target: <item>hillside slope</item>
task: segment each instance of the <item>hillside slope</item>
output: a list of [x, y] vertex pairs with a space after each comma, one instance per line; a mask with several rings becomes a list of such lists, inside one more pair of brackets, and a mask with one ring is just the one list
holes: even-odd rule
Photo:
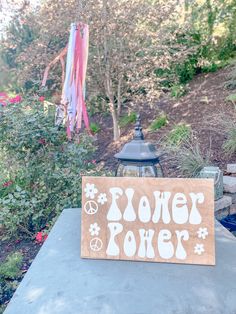
[[[158, 143], [177, 123], [184, 123], [190, 125], [193, 130], [197, 134], [202, 150], [207, 151], [211, 145], [211, 163], [219, 166], [224, 170], [227, 163], [232, 162], [236, 162], [236, 156], [228, 157], [223, 153], [222, 148], [225, 138], [223, 135], [217, 134], [209, 130], [205, 121], [210, 120], [212, 115], [218, 112], [227, 112], [228, 115], [232, 115], [235, 110], [233, 103], [225, 100], [233, 91], [227, 90], [224, 85], [228, 78], [229, 74], [232, 70], [232, 66], [231, 65], [214, 73], [200, 74], [195, 77], [188, 85], [188, 93], [179, 99], [170, 98], [169, 96], [165, 96], [156, 102], [150, 105], [138, 105], [133, 111], [139, 112], [141, 116], [143, 129], [145, 135], [145, 139], [149, 140], [155, 144], [158, 149]], [[114, 158], [114, 154], [119, 151], [124, 144], [132, 138], [133, 130], [133, 124], [121, 130], [121, 139], [117, 142], [113, 142], [112, 135], [112, 122], [110, 117], [105, 117], [101, 114], [97, 114], [91, 119], [101, 125], [101, 130], [97, 135], [96, 143], [98, 147], [96, 158], [97, 162], [111, 170], [115, 169], [117, 164]], [[148, 128], [155, 117], [159, 116], [162, 111], [167, 115], [169, 121], [168, 125], [153, 133], [148, 132]], [[164, 162], [165, 176], [176, 176], [176, 172], [172, 165]]]

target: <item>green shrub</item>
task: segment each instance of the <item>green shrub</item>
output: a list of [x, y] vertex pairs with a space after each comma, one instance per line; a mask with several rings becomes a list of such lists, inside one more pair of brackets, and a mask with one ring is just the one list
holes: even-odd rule
[[232, 94], [229, 94], [231, 95], [227, 96], [225, 100], [228, 101], [232, 102], [234, 105], [236, 102], [236, 93]]
[[236, 112], [234, 109], [234, 111], [230, 113], [231, 114], [221, 111], [220, 111], [214, 114], [214, 113], [208, 116], [207, 115], [204, 122], [203, 120], [203, 124], [211, 131], [222, 136], [224, 136], [225, 139], [223, 143], [222, 148], [225, 154], [229, 156], [230, 156], [236, 153]]
[[198, 143], [192, 146], [190, 145], [181, 148], [181, 150], [176, 157], [179, 162], [180, 173], [184, 176], [191, 177], [198, 177], [200, 172], [205, 166], [209, 166], [210, 164], [210, 158], [209, 154], [203, 154]]
[[166, 126], [168, 122], [167, 117], [164, 115], [163, 115], [159, 117], [152, 121], [152, 122], [149, 128], [150, 131], [155, 131], [163, 127], [164, 126]]
[[233, 59], [232, 64], [233, 64], [233, 68], [229, 75], [228, 79], [225, 83], [224, 85], [228, 90], [232, 90], [236, 89], [236, 72], [235, 59]]
[[121, 126], [122, 128], [125, 127], [130, 124], [134, 123], [136, 121], [136, 117], [137, 117], [136, 113], [132, 112], [131, 113], [121, 117], [119, 121], [120, 128]]
[[22, 232], [26, 235], [31, 236], [51, 222], [61, 211], [64, 207], [76, 207], [80, 206], [81, 198], [81, 173], [85, 173], [93, 169], [94, 165], [90, 162], [92, 154], [95, 149], [90, 138], [84, 135], [80, 136], [80, 141], [78, 144], [78, 138], [70, 142], [66, 140], [65, 130], [54, 127], [54, 119], [53, 114], [45, 114], [41, 104], [21, 103], [23, 104], [9, 105], [3, 109], [0, 118], [0, 143], [1, 161], [0, 165], [4, 170], [4, 177], [0, 183], [0, 223], [5, 229], [5, 235], [9, 237], [14, 236], [22, 236]]
[[217, 65], [214, 61], [212, 62], [211, 62], [207, 65], [205, 65], [201, 67], [201, 71], [204, 73], [215, 72], [220, 68], [220, 65]]
[[185, 95], [187, 91], [186, 90], [185, 86], [184, 85], [180, 85], [179, 84], [171, 86], [171, 96], [177, 98], [179, 98]]
[[90, 124], [90, 128], [91, 130], [94, 134], [98, 133], [101, 129], [99, 125], [97, 123], [91, 122]]
[[166, 141], [162, 143], [163, 149], [168, 155], [168, 162], [172, 164], [178, 171], [179, 174], [184, 177], [198, 177], [200, 172], [203, 168], [203, 167], [211, 165], [210, 156], [211, 158], [211, 149], [204, 151], [201, 148], [197, 138], [190, 131], [188, 138], [184, 140], [177, 146], [167, 142]]
[[4, 262], [0, 265], [0, 278], [5, 279], [16, 279], [20, 277], [22, 273], [21, 270], [22, 263], [23, 261], [23, 257], [21, 253], [17, 252], [15, 252], [7, 257], [6, 261]]
[[180, 145], [183, 141], [188, 139], [190, 137], [191, 131], [191, 127], [185, 124], [178, 124], [171, 130], [167, 137], [167, 140], [168, 144], [176, 146]]
[[197, 57], [193, 56], [190, 56], [185, 62], [178, 64], [175, 67], [175, 72], [179, 80], [180, 85], [181, 84], [185, 84], [193, 78], [196, 73], [197, 61]]
[[5, 280], [0, 278], [0, 314], [3, 314], [8, 302], [11, 298], [13, 296], [14, 292], [19, 284], [17, 280]]
[[236, 153], [236, 127], [229, 130], [228, 131], [227, 138], [224, 144], [223, 145], [223, 149], [226, 154], [230, 156]]
[[9, 301], [18, 285], [18, 279], [21, 277], [22, 273], [21, 268], [23, 261], [23, 257], [21, 253], [19, 252], [15, 252], [8, 256], [4, 262], [0, 265], [0, 314], [1, 312], [2, 314], [5, 309], [5, 304], [8, 300]]

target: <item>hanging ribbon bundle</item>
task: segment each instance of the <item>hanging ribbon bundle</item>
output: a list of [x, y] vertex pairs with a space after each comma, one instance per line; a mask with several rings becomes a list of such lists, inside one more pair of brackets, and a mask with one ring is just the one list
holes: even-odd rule
[[70, 140], [71, 136], [71, 133], [80, 129], [82, 124], [82, 118], [86, 127], [89, 131], [89, 121], [85, 101], [85, 81], [87, 65], [88, 55], [88, 48], [89, 34], [88, 25], [81, 23], [76, 24], [72, 23], [71, 28], [67, 53], [66, 73], [65, 78], [62, 94], [62, 103], [67, 104], [67, 115], [66, 119], [67, 127], [67, 135]]
[[[63, 120], [63, 115], [65, 114], [66, 125], [67, 129], [67, 135], [70, 140], [72, 137], [72, 133], [81, 129], [83, 119], [86, 128], [90, 131], [89, 122], [85, 101], [85, 82], [87, 66], [88, 54], [89, 32], [88, 25], [81, 23], [76, 24], [72, 22], [68, 44], [46, 68], [43, 77], [42, 86], [45, 86], [50, 68], [60, 60], [62, 67], [62, 85], [63, 83], [61, 103], [63, 107], [59, 106], [56, 113], [56, 125], [60, 125]], [[67, 52], [66, 73], [64, 71], [64, 57]]]

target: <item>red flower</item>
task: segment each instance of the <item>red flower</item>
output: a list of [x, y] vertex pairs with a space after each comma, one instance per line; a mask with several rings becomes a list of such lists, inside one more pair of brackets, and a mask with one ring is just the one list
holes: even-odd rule
[[9, 102], [12, 103], [17, 103], [21, 102], [22, 98], [20, 95], [18, 95], [14, 97], [9, 99]]
[[15, 101], [18, 103], [22, 101], [22, 97], [19, 95], [18, 94], [15, 98]]
[[43, 240], [43, 236], [42, 232], [39, 232], [37, 233], [35, 238], [38, 243], [41, 243]]
[[45, 241], [47, 239], [48, 235], [47, 234], [43, 234], [43, 232], [41, 231], [37, 233], [35, 237], [36, 241], [36, 242], [41, 243]]
[[45, 145], [46, 145], [46, 140], [44, 138], [40, 138], [38, 141], [40, 144]]
[[13, 184], [13, 181], [9, 180], [11, 181], [7, 181], [1, 185], [4, 187], [7, 187]]
[[40, 96], [38, 100], [41, 102], [44, 102], [45, 98], [44, 96]]
[[11, 103], [15, 103], [15, 101], [16, 103], [15, 98], [10, 98], [9, 101]]

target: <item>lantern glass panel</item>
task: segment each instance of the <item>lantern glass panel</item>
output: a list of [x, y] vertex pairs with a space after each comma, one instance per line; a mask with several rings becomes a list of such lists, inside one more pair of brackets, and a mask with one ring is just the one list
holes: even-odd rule
[[164, 177], [163, 171], [160, 165], [161, 164], [156, 164], [156, 167], [155, 165], [157, 174], [156, 176], [159, 177]]
[[142, 166], [141, 169], [141, 177], [156, 177], [156, 174], [154, 166], [149, 165], [147, 166]]
[[123, 176], [124, 165], [123, 164], [119, 164], [118, 168], [117, 169], [116, 176], [121, 177]]
[[117, 176], [121, 176], [134, 177], [139, 177], [139, 167], [138, 167], [134, 165], [124, 165], [120, 164], [117, 170]]

